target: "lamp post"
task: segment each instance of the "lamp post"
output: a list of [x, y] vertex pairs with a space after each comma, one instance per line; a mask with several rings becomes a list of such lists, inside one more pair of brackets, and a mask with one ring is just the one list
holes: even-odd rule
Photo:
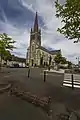
[[76, 57], [76, 58], [78, 61], [78, 68], [79, 66], [79, 57]]
[[71, 76], [72, 86], [72, 91], [74, 88], [74, 84], [73, 73], [73, 65], [72, 68], [72, 72]]

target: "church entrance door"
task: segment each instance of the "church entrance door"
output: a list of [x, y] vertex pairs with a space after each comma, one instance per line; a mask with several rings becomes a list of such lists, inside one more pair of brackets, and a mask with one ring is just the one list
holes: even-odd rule
[[40, 64], [42, 67], [43, 63], [43, 57], [41, 57], [40, 60]]

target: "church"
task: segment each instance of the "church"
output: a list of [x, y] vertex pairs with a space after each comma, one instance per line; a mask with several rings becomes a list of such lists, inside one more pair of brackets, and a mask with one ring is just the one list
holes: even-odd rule
[[41, 43], [41, 29], [39, 29], [38, 22], [38, 16], [37, 12], [36, 12], [34, 24], [33, 29], [31, 27], [30, 36], [30, 41], [29, 46], [27, 50], [26, 60], [26, 64], [28, 64], [30, 66], [43, 66], [52, 65], [50, 66], [54, 65], [55, 61], [54, 63], [54, 57], [59, 53], [61, 53], [61, 50], [56, 50], [50, 51], [42, 46]]

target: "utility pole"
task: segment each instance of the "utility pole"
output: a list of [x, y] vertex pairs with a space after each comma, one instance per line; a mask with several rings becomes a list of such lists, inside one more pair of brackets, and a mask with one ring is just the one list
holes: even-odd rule
[[72, 91], [74, 88], [74, 84], [73, 73], [73, 69], [72, 71], [71, 79], [72, 81]]

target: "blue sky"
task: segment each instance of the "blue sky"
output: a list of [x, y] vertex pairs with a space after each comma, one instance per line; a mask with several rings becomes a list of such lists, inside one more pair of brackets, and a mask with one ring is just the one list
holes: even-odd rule
[[[16, 40], [15, 46], [17, 46], [17, 49], [14, 49], [12, 53], [18, 56], [22, 57], [26, 57], [27, 47], [29, 46], [30, 28], [33, 27], [35, 14], [36, 10], [38, 12], [39, 26], [41, 28], [42, 34], [42, 45], [46, 47], [46, 48], [57, 49], [61, 49], [62, 51], [62, 55], [66, 57], [67, 59], [72, 61], [72, 62], [76, 63], [76, 57], [79, 56], [80, 56], [80, 43], [76, 44], [73, 43], [73, 41], [68, 41], [70, 40], [63, 38], [65, 37], [56, 31], [58, 27], [62, 26], [60, 22], [60, 19], [57, 19], [55, 16], [55, 11], [54, 0], [42, 0], [42, 3], [41, 0], [0, 0], [0, 33], [5, 32], [15, 40]], [[63, 1], [65, 0], [60, 0], [61, 3], [65, 2]]]

